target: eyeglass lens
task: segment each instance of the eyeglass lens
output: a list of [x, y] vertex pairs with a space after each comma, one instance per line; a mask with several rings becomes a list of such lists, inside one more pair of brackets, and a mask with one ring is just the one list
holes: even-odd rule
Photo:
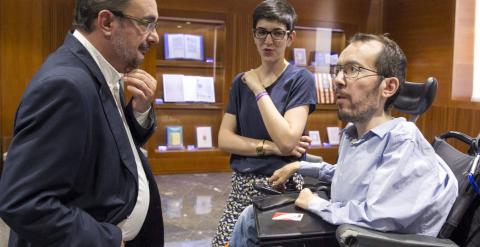
[[280, 29], [275, 29], [271, 31], [268, 31], [262, 28], [256, 28], [258, 29], [254, 29], [254, 34], [256, 38], [260, 39], [264, 39], [270, 34], [273, 40], [280, 40], [284, 39], [284, 38], [287, 33], [288, 32]]
[[344, 75], [347, 77], [355, 77], [358, 73], [359, 71], [360, 70], [353, 65], [351, 64], [339, 65], [338, 63], [334, 68], [334, 73], [336, 77], [339, 73], [339, 72], [343, 70]]

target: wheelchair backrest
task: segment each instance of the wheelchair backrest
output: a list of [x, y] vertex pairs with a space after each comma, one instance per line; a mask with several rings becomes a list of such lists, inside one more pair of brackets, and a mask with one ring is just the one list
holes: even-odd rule
[[[439, 234], [438, 238], [449, 238], [461, 246], [480, 246], [480, 195], [474, 190], [471, 182], [468, 176], [478, 159], [475, 159], [479, 152], [478, 143], [480, 137], [474, 138], [459, 132], [455, 132], [451, 131], [436, 137], [432, 145], [439, 156], [442, 157], [454, 173], [459, 183], [459, 194], [448, 216], [447, 220]], [[453, 138], [467, 145], [468, 149], [467, 153], [461, 152], [446, 142], [447, 138]], [[480, 182], [479, 167], [477, 166], [475, 171], [473, 171], [474, 178], [478, 184]]]

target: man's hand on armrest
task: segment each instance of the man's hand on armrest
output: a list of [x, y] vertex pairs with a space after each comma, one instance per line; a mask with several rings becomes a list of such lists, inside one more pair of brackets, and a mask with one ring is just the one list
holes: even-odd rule
[[304, 209], [308, 209], [309, 204], [315, 197], [319, 197], [317, 195], [313, 193], [310, 189], [306, 188], [302, 190], [299, 195], [295, 202], [295, 205], [299, 207]]

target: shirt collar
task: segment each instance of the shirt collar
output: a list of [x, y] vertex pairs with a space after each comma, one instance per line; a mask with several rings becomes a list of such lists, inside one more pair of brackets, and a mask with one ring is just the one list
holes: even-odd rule
[[[379, 125], [371, 129], [360, 138], [365, 139], [366, 139], [370, 136], [376, 135], [381, 138], [382, 138], [391, 130], [396, 126], [398, 125], [398, 123], [406, 121], [406, 119], [402, 117], [398, 117], [390, 120]], [[343, 132], [349, 140], [354, 140], [358, 138], [357, 136], [357, 132], [356, 128], [353, 123], [348, 123]]]
[[123, 74], [118, 72], [103, 56], [87, 38], [81, 33], [76, 29], [72, 35], [77, 38], [80, 43], [85, 47], [96, 63], [99, 67], [110, 89], [112, 89], [118, 85], [117, 83], [123, 76]]
[[402, 117], [397, 117], [399, 118], [394, 118], [375, 127], [369, 131], [378, 136], [381, 138], [382, 138], [389, 132], [394, 128], [401, 122], [405, 122], [406, 120], [406, 119]]

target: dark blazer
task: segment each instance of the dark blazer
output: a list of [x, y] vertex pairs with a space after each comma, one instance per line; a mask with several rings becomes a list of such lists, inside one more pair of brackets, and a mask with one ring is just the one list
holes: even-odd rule
[[[38, 246], [101, 247], [120, 246], [121, 232], [116, 225], [128, 216], [135, 205], [138, 187], [138, 181], [135, 160], [120, 115], [108, 86], [99, 68], [82, 44], [69, 33], [63, 45], [51, 54], [30, 82], [22, 98], [15, 117], [14, 133], [0, 182], [0, 216], [12, 229], [8, 246]], [[144, 156], [139, 152], [149, 182], [150, 194], [150, 204], [147, 216], [139, 235], [132, 241], [126, 246], [163, 246], [163, 224], [159, 192], [153, 176]], [[124, 111], [137, 148], [145, 142], [154, 130], [155, 124], [147, 129], [140, 126], [134, 118], [130, 103]], [[155, 115], [152, 108], [150, 118], [155, 123]]]

